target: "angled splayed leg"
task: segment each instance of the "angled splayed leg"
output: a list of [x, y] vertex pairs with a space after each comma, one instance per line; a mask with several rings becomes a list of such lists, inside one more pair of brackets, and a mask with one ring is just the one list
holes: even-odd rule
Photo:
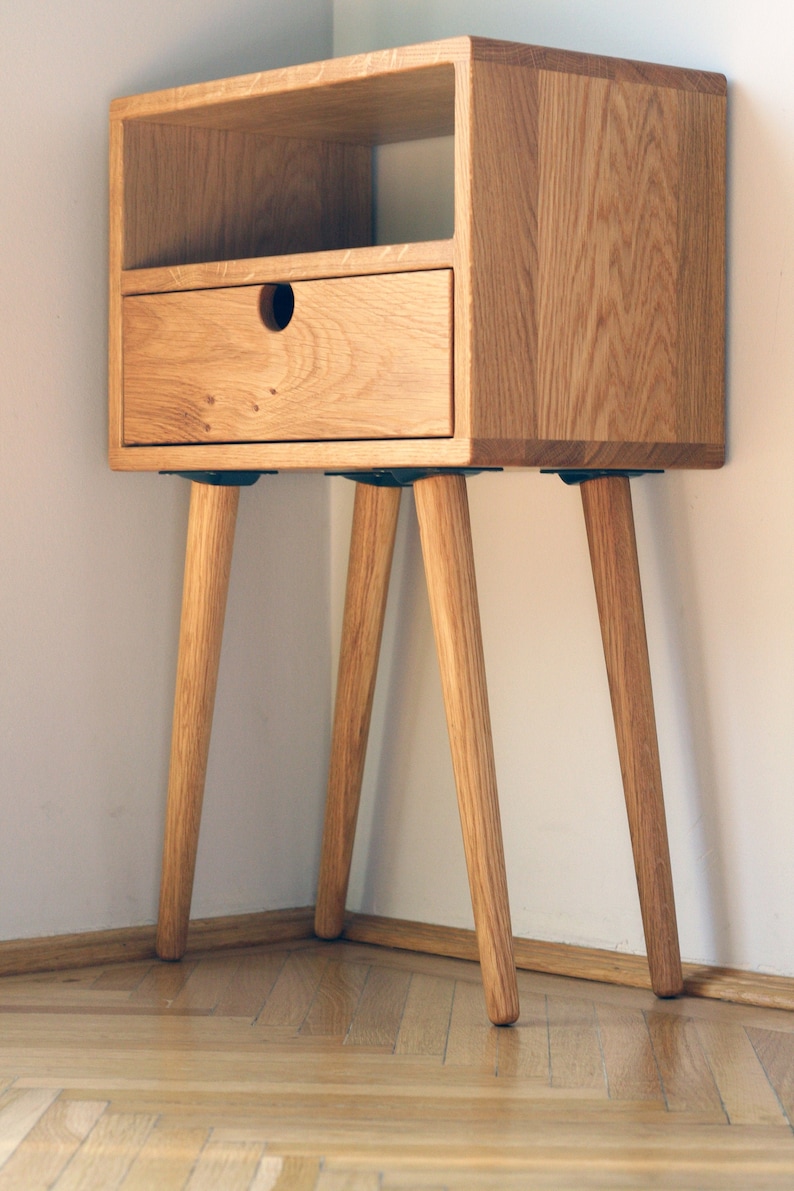
[[358, 482], [356, 489], [336, 698], [331, 755], [315, 919], [315, 932], [322, 938], [337, 938], [343, 930], [345, 907], [377, 669], [401, 493], [400, 487], [380, 487]]
[[185, 954], [202, 805], [240, 487], [192, 482], [183, 593], [160, 898], [156, 950], [161, 959], [178, 960]]
[[581, 488], [619, 754], [652, 986], [658, 997], [670, 997], [682, 992], [683, 985], [662, 784], [629, 479], [619, 475], [586, 479]]
[[519, 1007], [497, 791], [465, 477], [452, 474], [427, 477], [413, 484], [447, 719], [488, 1015], [495, 1024], [509, 1024], [518, 1018]]

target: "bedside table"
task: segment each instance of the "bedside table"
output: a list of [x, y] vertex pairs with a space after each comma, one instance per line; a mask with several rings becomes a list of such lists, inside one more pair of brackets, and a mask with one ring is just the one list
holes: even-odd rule
[[[357, 485], [316, 918], [317, 934], [330, 939], [341, 931], [401, 486], [413, 485], [443, 687], [488, 1012], [497, 1024], [516, 1020], [518, 1003], [466, 492], [466, 473], [486, 468], [542, 467], [581, 484], [653, 987], [662, 997], [680, 992], [682, 981], [629, 483], [629, 474], [673, 467], [715, 467], [723, 463], [725, 80], [719, 75], [473, 38], [459, 38], [115, 100], [111, 108], [110, 463], [116, 469], [178, 472], [193, 478], [157, 946], [162, 958], [179, 958], [185, 950], [205, 772], [239, 488], [263, 472], [298, 469], [348, 474]], [[372, 156], [376, 145], [454, 134], [454, 233], [447, 241], [373, 245]]]

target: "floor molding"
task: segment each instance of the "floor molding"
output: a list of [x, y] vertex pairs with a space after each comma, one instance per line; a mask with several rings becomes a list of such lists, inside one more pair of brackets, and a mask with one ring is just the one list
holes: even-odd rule
[[[18, 975], [156, 958], [155, 945], [156, 925], [141, 926], [38, 938], [0, 941], [0, 976]], [[305, 907], [195, 920], [191, 920], [188, 941], [188, 954], [237, 947], [247, 947], [309, 938], [313, 936], [314, 907]]]
[[[155, 925], [28, 939], [0, 941], [0, 976], [18, 975], [155, 958]], [[637, 988], [651, 988], [645, 956], [518, 938], [514, 939], [516, 963], [519, 969]], [[313, 937], [313, 907], [300, 908], [191, 920], [187, 954], [300, 940]], [[349, 914], [343, 937], [351, 941], [476, 961], [478, 957], [475, 933], [469, 930], [362, 914]], [[759, 1007], [794, 1010], [794, 978], [720, 967], [684, 963], [685, 995], [741, 1003]]]
[[[514, 942], [516, 964], [519, 969], [650, 990], [650, 979], [645, 956], [526, 939], [515, 937]], [[370, 943], [476, 961], [478, 956], [475, 931], [354, 913], [347, 919], [344, 937], [352, 941]], [[684, 964], [685, 995], [746, 1004], [758, 1007], [794, 1010], [794, 978], [705, 965]]]

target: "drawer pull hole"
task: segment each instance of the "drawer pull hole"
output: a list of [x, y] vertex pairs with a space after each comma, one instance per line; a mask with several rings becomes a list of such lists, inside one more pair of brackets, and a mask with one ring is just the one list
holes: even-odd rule
[[286, 328], [291, 320], [294, 309], [294, 295], [292, 287], [288, 284], [264, 285], [260, 297], [260, 315], [265, 326], [274, 331], [280, 331]]

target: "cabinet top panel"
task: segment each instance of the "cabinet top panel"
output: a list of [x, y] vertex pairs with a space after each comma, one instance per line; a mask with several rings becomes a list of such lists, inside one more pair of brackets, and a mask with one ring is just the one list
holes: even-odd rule
[[111, 105], [111, 119], [190, 125], [200, 127], [373, 144], [451, 134], [454, 130], [455, 70], [475, 61], [550, 71], [724, 95], [727, 87], [723, 75], [480, 38], [462, 37], [290, 67], [117, 99]]

